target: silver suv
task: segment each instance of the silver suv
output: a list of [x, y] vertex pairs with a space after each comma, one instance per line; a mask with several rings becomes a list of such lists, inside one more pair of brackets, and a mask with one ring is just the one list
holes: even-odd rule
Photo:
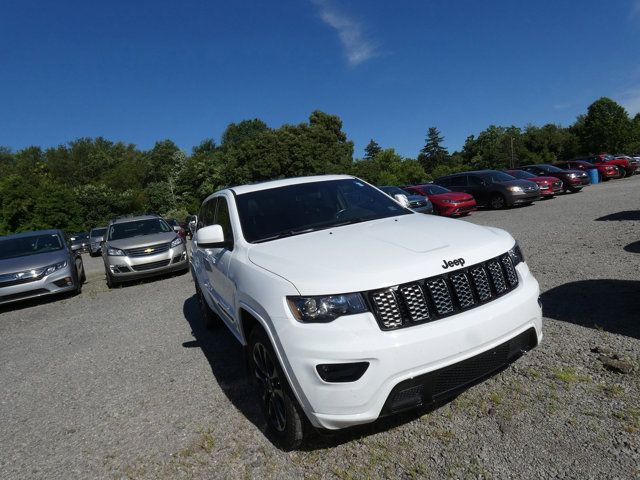
[[122, 282], [157, 275], [178, 271], [185, 271], [189, 269], [188, 255], [185, 243], [163, 219], [155, 215], [144, 215], [113, 220], [109, 223], [102, 248], [102, 255], [104, 260], [107, 285], [111, 288]]

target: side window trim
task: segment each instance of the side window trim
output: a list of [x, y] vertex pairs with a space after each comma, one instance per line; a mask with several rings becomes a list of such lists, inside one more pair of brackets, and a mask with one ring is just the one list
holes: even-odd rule
[[[214, 219], [213, 224], [220, 224], [218, 221], [218, 213], [221, 205], [226, 209], [227, 215], [228, 227], [231, 238], [231, 246], [227, 249], [232, 250], [235, 242], [235, 236], [233, 231], [233, 227], [231, 223], [231, 218], [230, 214], [229, 203], [227, 199], [224, 195], [220, 195], [222, 196], [216, 197], [217, 202], [216, 203]], [[225, 228], [223, 225], [223, 232]], [[227, 231], [224, 235], [226, 236]]]

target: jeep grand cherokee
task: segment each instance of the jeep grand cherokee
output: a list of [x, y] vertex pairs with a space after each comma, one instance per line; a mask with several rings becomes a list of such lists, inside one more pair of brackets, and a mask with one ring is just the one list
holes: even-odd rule
[[514, 239], [503, 230], [440, 217], [416, 214], [361, 179], [340, 175], [287, 179], [225, 189], [208, 196], [200, 208], [190, 264], [205, 326], [221, 319], [245, 348], [250, 374], [257, 388], [256, 401], [262, 405], [269, 428], [283, 448], [295, 448], [302, 441], [309, 424], [317, 428], [336, 429], [371, 422], [384, 415], [444, 400], [499, 370], [538, 344], [543, 336], [538, 282], [533, 278]]

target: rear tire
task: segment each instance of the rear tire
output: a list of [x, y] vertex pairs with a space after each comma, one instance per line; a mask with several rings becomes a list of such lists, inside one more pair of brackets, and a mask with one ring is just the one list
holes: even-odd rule
[[256, 388], [256, 392], [264, 414], [267, 421], [268, 431], [280, 448], [286, 451], [297, 449], [302, 443], [309, 428], [307, 419], [296, 399], [288, 383], [269, 339], [264, 331], [257, 326], [252, 331], [249, 337], [249, 370], [250, 378]]
[[496, 193], [491, 196], [490, 203], [491, 208], [496, 210], [503, 209], [506, 207], [506, 201], [503, 195]]

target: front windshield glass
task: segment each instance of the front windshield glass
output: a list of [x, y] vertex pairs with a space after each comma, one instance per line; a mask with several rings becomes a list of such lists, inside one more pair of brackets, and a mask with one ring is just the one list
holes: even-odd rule
[[99, 237], [104, 235], [106, 231], [106, 228], [96, 228], [91, 230], [90, 235], [92, 237]]
[[85, 240], [89, 238], [89, 235], [86, 233], [79, 233], [71, 236], [72, 239], [75, 240]]
[[306, 233], [317, 230], [411, 213], [386, 195], [364, 183], [356, 179], [344, 179], [297, 184], [236, 195], [236, 200], [241, 224], [245, 239], [253, 243], [269, 241], [288, 236]]
[[148, 219], [118, 223], [110, 226], [108, 238], [110, 240], [117, 240], [139, 236], [150, 235], [160, 233], [173, 232], [172, 228], [162, 219], [154, 218], [156, 219]]
[[517, 179], [525, 179], [534, 178], [537, 176], [533, 174], [532, 173], [520, 170], [513, 170], [515, 171], [510, 171], [507, 173]]
[[448, 189], [438, 185], [423, 185], [419, 187], [421, 191], [426, 192], [426, 194], [430, 195], [434, 195], [452, 192]]
[[13, 258], [61, 250], [64, 244], [58, 234], [40, 234], [36, 235], [13, 238], [0, 238], [0, 260]]
[[378, 188], [388, 195], [392, 196], [397, 195], [412, 195], [399, 187], [393, 186], [383, 186]]
[[514, 180], [514, 177], [505, 173], [496, 171], [494, 172], [490, 172], [486, 174], [491, 180], [492, 182], [497, 183], [503, 182], [510, 181]]
[[563, 172], [563, 170], [557, 167], [550, 165], [541, 165], [543, 166], [539, 167], [548, 172], [555, 173]]

